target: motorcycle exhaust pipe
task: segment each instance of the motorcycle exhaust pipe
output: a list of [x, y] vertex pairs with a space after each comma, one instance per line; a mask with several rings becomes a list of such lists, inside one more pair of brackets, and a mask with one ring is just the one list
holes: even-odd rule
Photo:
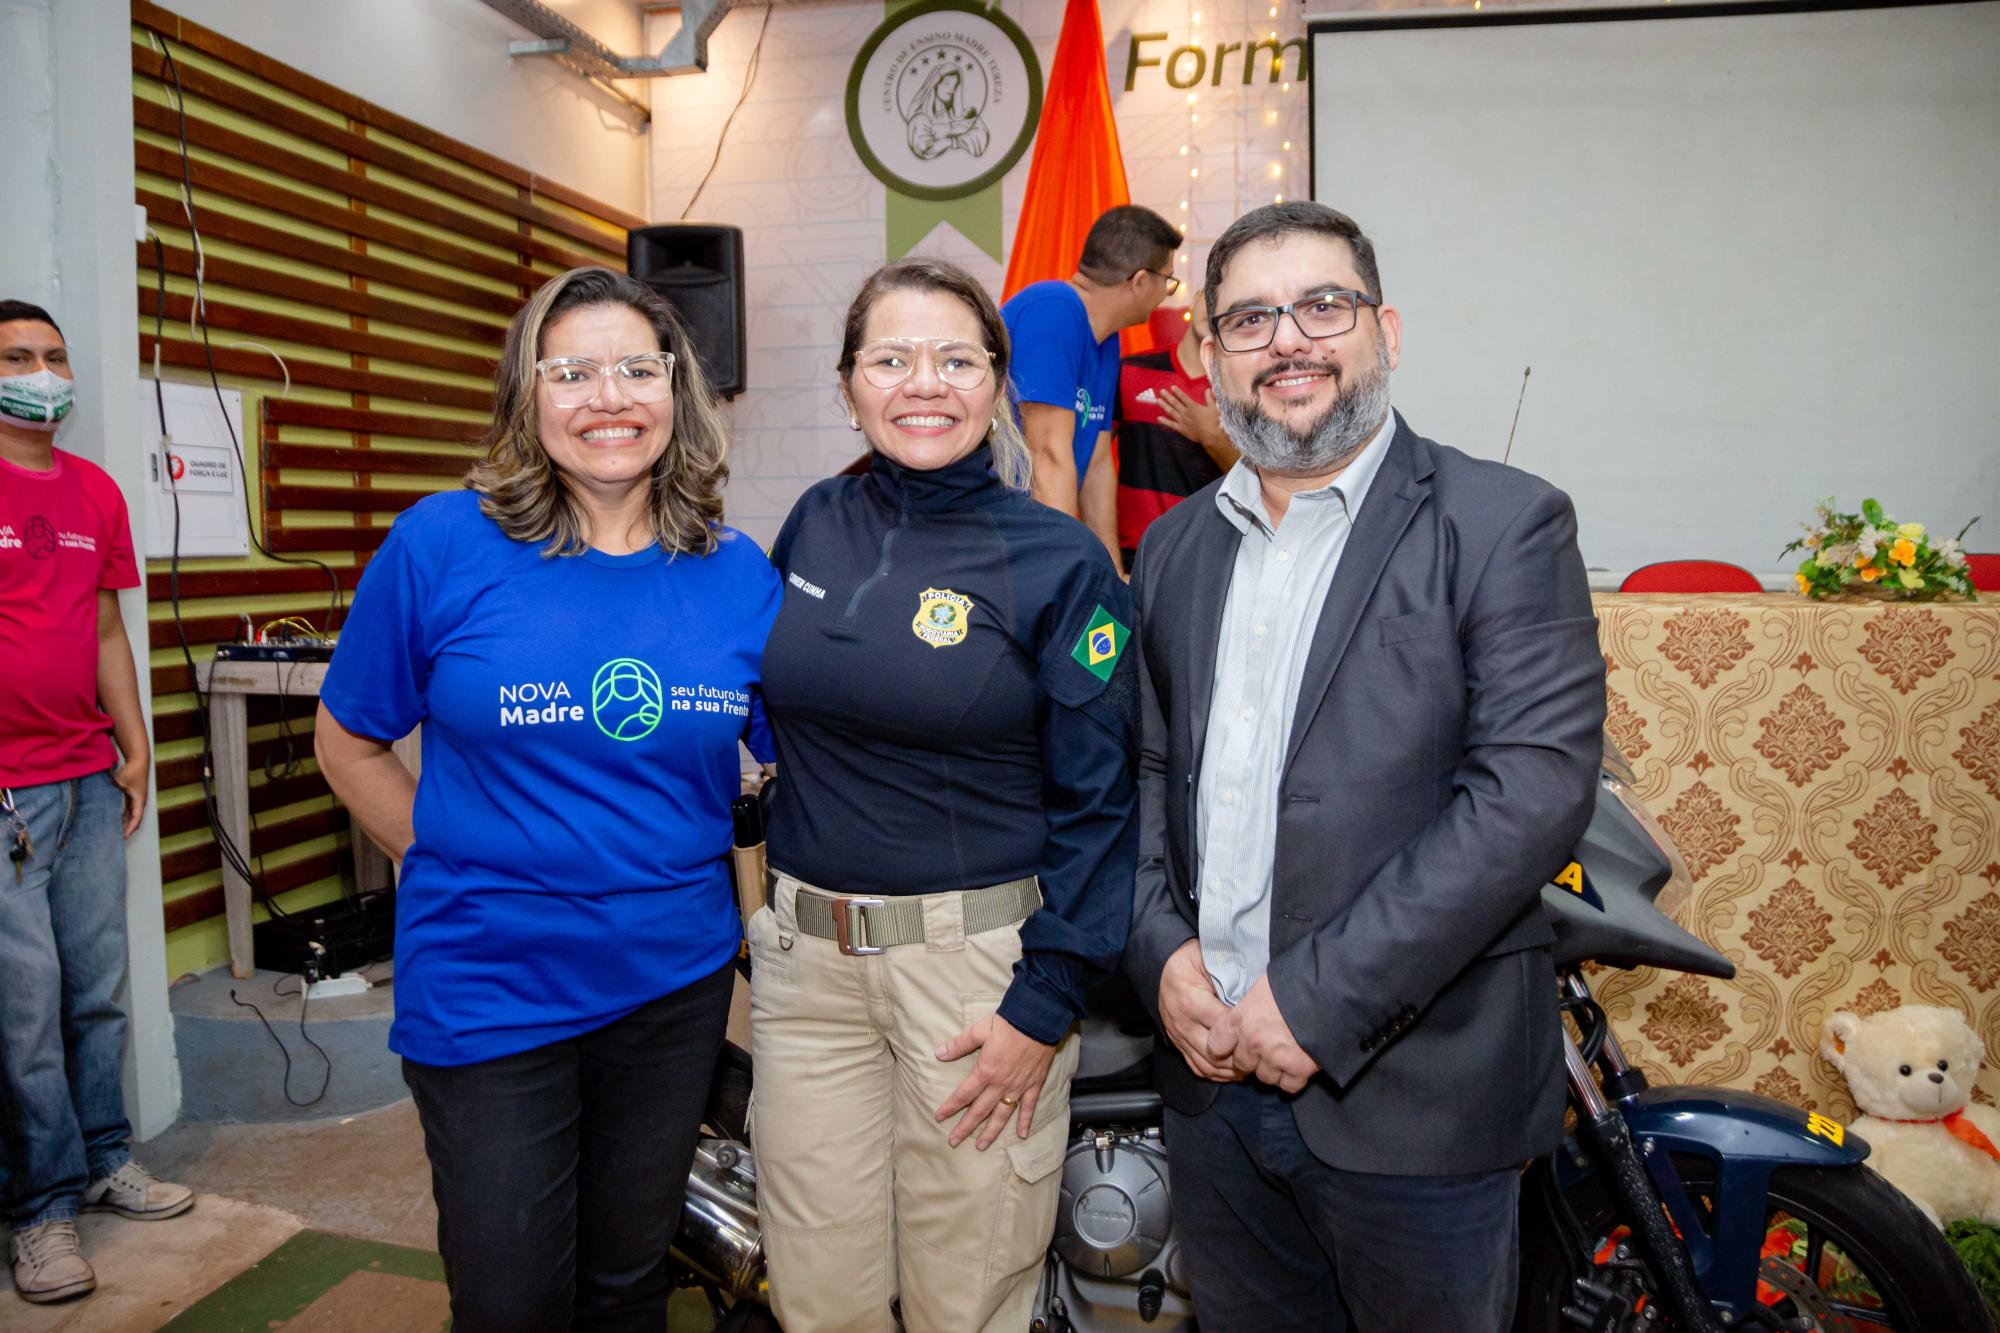
[[698, 1143], [688, 1179], [684, 1208], [672, 1249], [673, 1257], [737, 1301], [749, 1301], [769, 1307], [769, 1291], [761, 1232], [757, 1221], [754, 1162], [744, 1145], [727, 1140], [703, 1139]]

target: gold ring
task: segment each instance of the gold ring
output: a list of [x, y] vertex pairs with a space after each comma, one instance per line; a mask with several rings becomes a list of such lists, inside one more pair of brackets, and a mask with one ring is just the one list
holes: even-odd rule
[[1000, 1104], [1011, 1109], [1019, 1106], [1019, 1098], [1010, 1098], [1003, 1095], [1000, 1099]]

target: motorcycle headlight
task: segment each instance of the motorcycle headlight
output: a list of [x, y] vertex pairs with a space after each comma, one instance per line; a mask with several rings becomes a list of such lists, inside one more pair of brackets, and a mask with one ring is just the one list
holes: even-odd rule
[[1672, 919], [1677, 919], [1692, 895], [1692, 876], [1673, 839], [1634, 791], [1636, 777], [1629, 763], [1607, 734], [1603, 741], [1602, 785], [1638, 823], [1670, 866], [1670, 877], [1654, 900], [1655, 909]]

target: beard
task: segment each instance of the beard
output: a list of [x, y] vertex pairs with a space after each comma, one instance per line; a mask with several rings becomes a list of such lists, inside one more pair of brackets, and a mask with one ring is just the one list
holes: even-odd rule
[[1272, 379], [1302, 373], [1340, 374], [1334, 363], [1299, 359], [1261, 371], [1251, 383], [1252, 398], [1241, 402], [1217, 386], [1215, 400], [1224, 430], [1246, 459], [1261, 471], [1316, 477], [1336, 471], [1358, 454], [1382, 423], [1388, 411], [1390, 369], [1386, 342], [1378, 340], [1375, 365], [1349, 379], [1342, 377], [1335, 401], [1315, 420], [1299, 431], [1266, 413], [1256, 402], [1255, 390]]

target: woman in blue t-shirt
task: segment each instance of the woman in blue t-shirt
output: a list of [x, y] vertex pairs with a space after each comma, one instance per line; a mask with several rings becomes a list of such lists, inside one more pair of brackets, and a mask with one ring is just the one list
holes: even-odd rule
[[[664, 1266], [726, 1017], [740, 935], [727, 868], [740, 739], [762, 760], [772, 756], [761, 703], [760, 657], [782, 593], [774, 569], [751, 541], [721, 524], [726, 435], [683, 328], [659, 296], [627, 276], [591, 267], [551, 279], [513, 319], [500, 360], [487, 454], [462, 491], [427, 497], [399, 517], [361, 583], [321, 694], [316, 750], [329, 785], [400, 864], [395, 1020], [390, 1039], [415, 1097], [431, 1166], [456, 1330], [662, 1328], [666, 1316]], [[413, 777], [389, 746], [422, 724], [422, 777]]]

